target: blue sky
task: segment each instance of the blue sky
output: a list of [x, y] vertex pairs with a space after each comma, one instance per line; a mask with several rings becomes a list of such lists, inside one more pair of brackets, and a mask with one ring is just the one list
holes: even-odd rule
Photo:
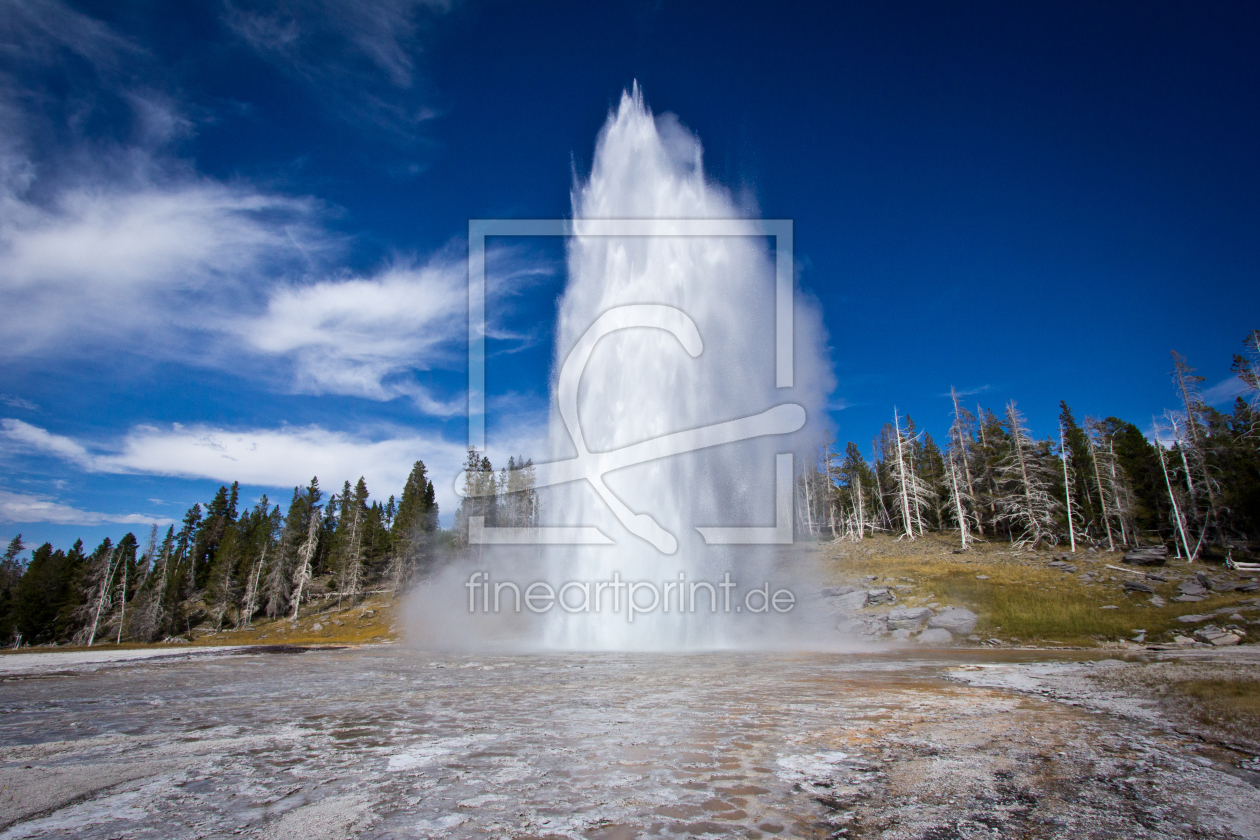
[[[1260, 258], [1260, 14], [1245, 4], [1073, 3], [865, 3], [813, 4], [280, 2], [268, 3], [69, 3], [2, 1], [0, 28], [0, 535], [65, 546], [174, 519], [230, 479], [281, 501], [314, 473], [329, 491], [364, 474], [375, 497], [398, 493], [412, 460], [422, 457], [448, 485], [464, 444], [464, 261], [468, 218], [566, 217], [574, 180], [587, 174], [599, 126], [635, 79], [655, 113], [673, 112], [704, 143], [706, 172], [763, 217], [794, 219], [800, 286], [820, 300], [837, 380], [829, 427], [864, 447], [896, 406], [938, 436], [948, 422], [950, 385], [994, 409], [1015, 398], [1038, 434], [1051, 434], [1061, 398], [1080, 415], [1117, 415], [1143, 426], [1175, 400], [1167, 374], [1174, 347], [1199, 367], [1213, 400], [1231, 402], [1229, 358], [1260, 318], [1253, 301]], [[555, 241], [498, 242], [491, 264], [490, 448], [535, 454], [545, 419], [555, 301], [564, 284], [563, 251]]]

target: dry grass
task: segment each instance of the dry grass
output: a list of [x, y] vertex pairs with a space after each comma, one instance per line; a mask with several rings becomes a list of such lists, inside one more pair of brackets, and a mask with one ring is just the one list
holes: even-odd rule
[[[259, 622], [249, 629], [217, 631], [193, 627], [191, 641], [187, 636], [170, 639], [170, 645], [187, 644], [213, 646], [254, 645], [354, 645], [397, 641], [401, 635], [395, 624], [396, 604], [388, 595], [376, 595], [338, 611], [335, 603], [319, 600], [304, 606], [296, 623], [286, 618]], [[129, 642], [119, 645], [99, 640], [90, 650], [122, 650], [161, 647], [162, 643], [152, 644]], [[38, 646], [0, 653], [12, 654], [47, 652], [51, 648]], [[84, 651], [90, 648], [79, 646], [59, 646], [58, 651]]]
[[1175, 661], [1132, 665], [1095, 671], [1089, 677], [1103, 686], [1127, 695], [1145, 695], [1157, 700], [1163, 710], [1173, 720], [1216, 741], [1243, 747], [1253, 752], [1260, 751], [1260, 672], [1250, 663]]
[[339, 611], [334, 600], [315, 601], [303, 607], [296, 622], [290, 621], [287, 617], [268, 622], [261, 622], [248, 629], [222, 631], [218, 633], [194, 631], [194, 644], [217, 645], [273, 644], [362, 644], [397, 640], [401, 636], [395, 625], [396, 602], [387, 595], [374, 595]]
[[1260, 722], [1260, 682], [1253, 678], [1218, 678], [1194, 680], [1172, 683], [1173, 689], [1191, 699], [1199, 708], [1199, 717], [1203, 722], [1218, 725], [1245, 725], [1254, 733]]
[[[975, 633], [1028, 642], [1047, 642], [1083, 646], [1133, 637], [1135, 630], [1145, 630], [1148, 641], [1192, 631], [1195, 626], [1177, 623], [1177, 616], [1249, 604], [1253, 597], [1234, 593], [1212, 593], [1199, 603], [1174, 603], [1170, 600], [1178, 594], [1177, 582], [1148, 581], [1168, 603], [1163, 608], [1150, 605], [1148, 594], [1125, 594], [1123, 580], [1142, 578], [1106, 568], [1106, 564], [1121, 565], [1121, 554], [1079, 552], [1070, 559], [1082, 573], [1091, 571], [1097, 579], [1092, 583], [1046, 565], [1062, 548], [1038, 551], [1017, 549], [1005, 543], [983, 543], [963, 554], [952, 553], [958, 542], [930, 536], [911, 542], [880, 536], [857, 543], [827, 543], [821, 547], [836, 582], [851, 582], [873, 574], [881, 585], [911, 587], [897, 592], [903, 603], [915, 605], [933, 602], [966, 606], [981, 616]], [[1162, 572], [1179, 580], [1205, 568], [1171, 559]], [[1211, 577], [1224, 578], [1229, 574], [1219, 567], [1206, 567]]]

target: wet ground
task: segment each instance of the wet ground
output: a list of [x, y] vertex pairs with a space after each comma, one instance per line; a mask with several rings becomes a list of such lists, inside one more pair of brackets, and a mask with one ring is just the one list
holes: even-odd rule
[[1260, 837], [1260, 793], [1238, 755], [1171, 732], [1150, 709], [1108, 706], [1072, 675], [1097, 667], [1044, 653], [990, 655], [971, 651], [885, 655], [541, 655], [486, 658], [438, 658], [393, 647], [297, 653], [228, 651], [114, 663], [80, 662], [9, 672], [0, 690], [0, 837], [169, 838], [513, 837], [627, 838], [645, 836], [961, 838], [1051, 837], [1084, 838]]

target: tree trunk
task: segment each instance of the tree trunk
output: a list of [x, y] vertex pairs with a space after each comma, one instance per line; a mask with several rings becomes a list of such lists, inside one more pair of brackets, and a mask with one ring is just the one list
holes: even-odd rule
[[304, 587], [311, 577], [311, 560], [316, 550], [319, 515], [317, 510], [312, 510], [310, 520], [307, 539], [299, 550], [299, 556], [301, 563], [295, 584], [294, 608], [291, 620], [297, 619]]
[[114, 556], [116, 553], [116, 549], [111, 551], [106, 564], [106, 573], [102, 581], [92, 624], [90, 630], [88, 642], [89, 647], [93, 645], [102, 610], [107, 599], [109, 582], [112, 578]]
[[1060, 423], [1061, 457], [1065, 486], [1065, 497], [1071, 550], [1072, 554], [1076, 552], [1073, 518], [1070, 479], [1067, 460], [1067, 452], [1063, 424]]
[[907, 486], [907, 477], [899, 426], [899, 417], [894, 407], [895, 431], [897, 446], [898, 465], [900, 480], [900, 489], [903, 505], [902, 509], [903, 527], [905, 533], [911, 540], [915, 539], [913, 531], [913, 524], [910, 518], [910, 507]]
[[967, 549], [968, 545], [967, 523], [965, 517], [958, 488], [957, 476], [957, 472], [951, 457], [949, 463], [949, 468], [959, 526], [962, 549]]
[[1180, 511], [1177, 504], [1167, 469], [1162, 443], [1156, 440], [1156, 448], [1159, 455], [1162, 470], [1174, 515], [1174, 524], [1181, 538], [1188, 562], [1193, 562], [1193, 557], [1190, 551], [1186, 537]]
[[1106, 494], [1101, 482], [1100, 472], [1097, 461], [1097, 456], [1092, 437], [1088, 437], [1090, 449], [1096, 480], [1096, 485], [1098, 489], [1102, 511], [1102, 515], [1108, 541], [1109, 551], [1114, 552], [1115, 548], [1109, 518], [1106, 502]]
[[123, 568], [123, 576], [120, 606], [121, 611], [120, 614], [119, 625], [116, 644], [121, 644], [125, 619], [126, 602], [128, 578], [128, 570], [124, 557]]

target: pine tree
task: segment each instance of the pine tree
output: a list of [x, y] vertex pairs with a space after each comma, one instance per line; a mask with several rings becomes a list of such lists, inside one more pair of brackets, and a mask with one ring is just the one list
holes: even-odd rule
[[45, 543], [34, 550], [21, 578], [14, 590], [14, 621], [22, 642], [35, 644], [54, 641], [60, 606], [66, 601], [65, 587], [68, 581], [68, 566], [65, 553]]
[[348, 481], [343, 492], [342, 510], [335, 539], [337, 555], [335, 562], [338, 590], [338, 607], [340, 611], [343, 597], [353, 603], [357, 600], [361, 587], [366, 552], [365, 547], [368, 538], [369, 510], [367, 503], [369, 495], [364, 478], [360, 477], [351, 495]]
[[873, 533], [875, 525], [869, 498], [875, 493], [877, 484], [874, 473], [864, 459], [855, 443], [850, 442], [846, 445], [845, 457], [838, 470], [840, 481], [846, 490], [854, 522], [854, 537], [860, 541], [868, 529]]
[[1080, 525], [1082, 538], [1091, 534], [1102, 535], [1100, 502], [1092, 481], [1094, 466], [1091, 446], [1087, 434], [1077, 422], [1071, 409], [1065, 401], [1060, 401], [1060, 429], [1062, 456], [1066, 458], [1067, 473], [1071, 478], [1070, 487], [1065, 489], [1065, 495], [1070, 492], [1075, 518], [1074, 522]]
[[456, 524], [457, 538], [461, 545], [468, 545], [469, 521], [474, 517], [482, 517], [484, 527], [496, 527], [498, 513], [497, 497], [498, 489], [494, 471], [488, 457], [478, 455], [477, 451], [470, 447], [463, 469], [464, 477], [463, 497], [456, 513]]
[[311, 507], [301, 487], [295, 487], [287, 513], [279, 545], [267, 567], [263, 587], [263, 597], [266, 617], [273, 619], [284, 613], [290, 605], [292, 573], [297, 557], [297, 551], [306, 532]]
[[16, 591], [24, 571], [18, 557], [26, 547], [19, 532], [10, 542], [0, 562], [0, 641], [6, 641], [13, 638], [16, 631], [15, 608]]
[[1260, 330], [1253, 330], [1244, 341], [1245, 354], [1233, 354], [1233, 362], [1231, 368], [1243, 384], [1246, 398], [1244, 405], [1249, 416], [1243, 434], [1251, 439], [1256, 446], [1260, 448]]
[[175, 540], [174, 529], [171, 525], [160, 546], [156, 545], [156, 527], [151, 537], [146, 554], [149, 558], [147, 572], [140, 584], [133, 603], [132, 616], [128, 630], [130, 635], [140, 641], [156, 641], [171, 623], [168, 607], [173, 600], [169, 587], [171, 570], [174, 564]]
[[[274, 551], [277, 537], [283, 525], [279, 505], [271, 510], [268, 497], [264, 493], [251, 513], [247, 561], [245, 565], [245, 578], [239, 614], [239, 626], [249, 627], [259, 607], [263, 570], [266, 566], [268, 554]], [[257, 557], [252, 562], [248, 562], [250, 556]]]
[[997, 504], [1001, 494], [998, 485], [999, 471], [1004, 460], [1010, 452], [1010, 436], [1003, 426], [1001, 418], [991, 411], [978, 407], [978, 427], [979, 443], [975, 451], [973, 471], [977, 484], [976, 503], [978, 518], [982, 523], [987, 518], [993, 530], [997, 530], [999, 524], [1005, 524], [1008, 538], [1013, 539], [1008, 521], [1001, 520]]

